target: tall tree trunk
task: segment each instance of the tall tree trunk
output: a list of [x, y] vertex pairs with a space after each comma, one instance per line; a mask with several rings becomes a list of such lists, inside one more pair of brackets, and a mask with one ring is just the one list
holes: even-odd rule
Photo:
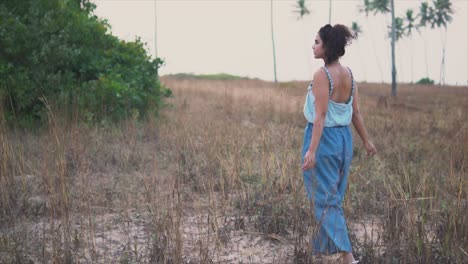
[[[426, 38], [422, 35], [421, 35], [423, 39], [425, 56], [426, 75], [427, 78], [429, 78], [428, 63], [427, 45]], [[425, 30], [425, 35], [427, 35], [427, 29], [423, 29]]]
[[[360, 59], [361, 64], [361, 68], [363, 72], [364, 76], [363, 75], [363, 79], [367, 81], [367, 77], [365, 63], [363, 59]], [[361, 53], [361, 51], [360, 46], [358, 41], [356, 41], [357, 48], [358, 50], [358, 54], [359, 58], [362, 58]]]
[[376, 62], [378, 67], [381, 79], [381, 83], [385, 82], [384, 81], [383, 76], [383, 72], [379, 57], [378, 58], [378, 53], [376, 49], [376, 46], [371, 24], [368, 18], [366, 18], [367, 23], [368, 23], [371, 35], [372, 45], [374, 53], [375, 59], [376, 57]]
[[276, 58], [275, 45], [274, 36], [273, 19], [273, 0], [271, 0], [271, 33], [272, 39], [273, 55], [274, 73], [274, 78], [276, 84], [277, 82], [276, 63]]
[[[154, 42], [155, 56], [155, 60], [157, 60], [157, 55], [158, 57], [157, 50], [157, 4], [156, 0], [154, 2]], [[159, 79], [159, 74], [158, 67], [156, 67], [156, 78]]]
[[413, 38], [411, 34], [410, 39], [411, 55], [410, 54], [411, 58], [411, 84], [415, 83], [414, 82], [414, 60], [413, 43]]
[[[309, 44], [310, 32], [310, 28], [306, 26], [306, 25], [302, 19], [301, 23], [303, 40], [304, 46], [304, 50], [308, 51], [307, 52], [308, 54], [310, 50], [311, 50]], [[309, 56], [305, 56], [305, 58], [307, 61], [308, 71], [310, 79], [312, 79], [313, 78], [311, 57], [308, 55]]]
[[442, 54], [442, 59], [440, 71], [440, 78], [439, 83], [440, 85], [444, 85], [445, 83], [445, 54], [446, 48], [447, 32], [447, 28], [445, 28], [443, 32], [444, 35], [442, 37], [442, 49], [443, 47]]
[[391, 93], [393, 97], [396, 97], [397, 93], [396, 75], [395, 56], [395, 43], [396, 39], [395, 16], [394, 0], [391, 0], [391, 12], [392, 20], [391, 45], [392, 67], [392, 88]]

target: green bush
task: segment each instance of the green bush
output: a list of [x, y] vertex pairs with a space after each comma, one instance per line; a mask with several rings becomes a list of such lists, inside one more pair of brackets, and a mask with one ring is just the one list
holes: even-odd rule
[[157, 113], [164, 95], [171, 94], [158, 83], [157, 70], [164, 62], [158, 58], [153, 60], [147, 55], [142, 42], [138, 38], [133, 42], [125, 42], [108, 33], [110, 26], [93, 14], [95, 6], [87, 0], [2, 0], [0, 7], [0, 103], [4, 107], [7, 121], [18, 121], [23, 124], [35, 124], [44, 120], [45, 105], [41, 100], [42, 96], [51, 104], [66, 111], [79, 113], [89, 121], [111, 120], [115, 121], [125, 118], [136, 111], [141, 118], [152, 112]]
[[434, 83], [435, 82], [431, 79], [427, 77], [423, 78], [416, 82], [418, 84], [426, 84], [433, 85]]

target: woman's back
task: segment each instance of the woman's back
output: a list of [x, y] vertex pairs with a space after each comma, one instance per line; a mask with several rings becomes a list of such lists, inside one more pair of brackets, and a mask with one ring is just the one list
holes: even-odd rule
[[352, 95], [353, 82], [353, 78], [349, 69], [338, 64], [330, 66], [327, 67], [331, 80], [330, 85], [330, 89], [332, 89], [331, 95], [329, 99], [337, 103], [347, 103]]

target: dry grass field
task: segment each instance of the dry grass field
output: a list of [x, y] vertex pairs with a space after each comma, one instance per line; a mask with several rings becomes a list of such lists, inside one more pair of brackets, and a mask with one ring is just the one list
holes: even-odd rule
[[[273, 83], [250, 79], [220, 80], [173, 77], [166, 76], [161, 81], [175, 93], [159, 117], [145, 121], [138, 121], [136, 116], [118, 125], [84, 125], [62, 118], [59, 111], [51, 109], [49, 113], [49, 125], [38, 131], [25, 131], [5, 126], [0, 113], [0, 263], [339, 263], [335, 257], [317, 258], [310, 256], [309, 239], [316, 228], [303, 185], [300, 161], [300, 154], [305, 123], [302, 110], [307, 83], [303, 82]], [[361, 109], [368, 129], [379, 151], [378, 155], [368, 159], [354, 130], [354, 157], [344, 206], [355, 254], [364, 263], [468, 263], [468, 88], [409, 85], [400, 84], [398, 99], [389, 98], [390, 86], [360, 83]]]

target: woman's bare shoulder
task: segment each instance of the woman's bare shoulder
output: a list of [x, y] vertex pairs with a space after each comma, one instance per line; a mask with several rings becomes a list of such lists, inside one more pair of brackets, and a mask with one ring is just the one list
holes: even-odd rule
[[326, 73], [323, 67], [321, 67], [315, 71], [313, 77], [314, 75], [313, 79], [315, 83], [316, 80], [326, 80], [327, 78]]
[[352, 70], [351, 71], [351, 67], [344, 65], [340, 66], [342, 67], [342, 71], [347, 73], [350, 74], [351, 74]]

